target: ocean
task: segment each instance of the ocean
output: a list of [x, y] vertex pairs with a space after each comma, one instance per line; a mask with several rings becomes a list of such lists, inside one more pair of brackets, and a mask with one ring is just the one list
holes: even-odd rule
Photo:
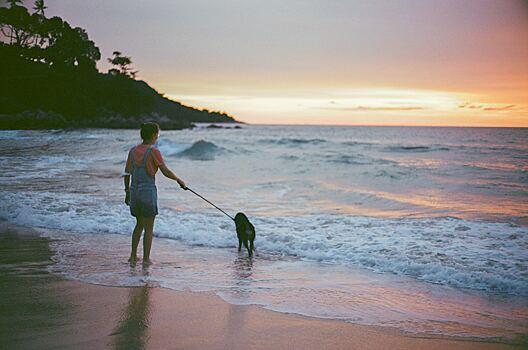
[[55, 260], [50, 270], [65, 277], [102, 285], [127, 286], [149, 284], [170, 289], [213, 292], [231, 304], [256, 304], [272, 310], [370, 325], [390, 327], [414, 334], [509, 340], [528, 334], [528, 128], [484, 128], [242, 125], [241, 129], [228, 128], [214, 129], [202, 124], [192, 130], [162, 131], [158, 146], [168, 166], [193, 189], [232, 215], [244, 211], [256, 227], [256, 256], [250, 260], [245, 252], [238, 253], [234, 225], [228, 217], [158, 173], [157, 178], [160, 214], [156, 220], [152, 257], [155, 263], [147, 269], [127, 265], [134, 220], [125, 204], [122, 177], [128, 150], [140, 141], [138, 130], [0, 131], [0, 219], [24, 226], [36, 227], [42, 235], [50, 237]]

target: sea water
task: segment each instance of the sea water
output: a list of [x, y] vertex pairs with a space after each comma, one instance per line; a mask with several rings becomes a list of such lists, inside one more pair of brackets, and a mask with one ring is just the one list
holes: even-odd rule
[[387, 326], [414, 333], [513, 340], [528, 333], [528, 129], [476, 128], [284, 126], [243, 125], [241, 129], [214, 129], [201, 125], [192, 130], [162, 131], [158, 146], [168, 166], [193, 189], [233, 215], [239, 211], [246, 213], [257, 229], [256, 256], [249, 260], [246, 252], [238, 253], [234, 222], [200, 199], [159, 174], [157, 179], [160, 214], [156, 220], [153, 256], [155, 264], [146, 271], [126, 264], [134, 221], [125, 204], [122, 177], [127, 151], [139, 141], [137, 130], [0, 131], [0, 218], [17, 224], [35, 227], [51, 238], [55, 256], [51, 271], [83, 281], [118, 286], [149, 284], [173, 289], [213, 292], [232, 304], [257, 304], [273, 310], [372, 325]]

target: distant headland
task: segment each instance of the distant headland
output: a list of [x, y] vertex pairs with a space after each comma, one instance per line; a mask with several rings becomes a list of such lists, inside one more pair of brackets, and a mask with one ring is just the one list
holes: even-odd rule
[[46, 18], [44, 0], [36, 0], [33, 14], [24, 6], [21, 0], [9, 0], [7, 7], [0, 7], [0, 129], [93, 128], [137, 128], [141, 121], [155, 121], [164, 129], [180, 129], [192, 127], [194, 122], [237, 122], [234, 118], [224, 112], [197, 109], [166, 98], [143, 81], [135, 79], [137, 72], [131, 68], [132, 60], [116, 50], [108, 60], [114, 67], [105, 73], [99, 72], [95, 63], [101, 59], [100, 51], [83, 28], [74, 27], [59, 17]]

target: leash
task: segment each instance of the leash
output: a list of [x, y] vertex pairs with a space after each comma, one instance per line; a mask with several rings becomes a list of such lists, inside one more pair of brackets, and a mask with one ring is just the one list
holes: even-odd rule
[[210, 204], [227, 216], [234, 221], [236, 220], [220, 208], [193, 190], [187, 187], [186, 186], [185, 190], [189, 190], [190, 191], [194, 194]]

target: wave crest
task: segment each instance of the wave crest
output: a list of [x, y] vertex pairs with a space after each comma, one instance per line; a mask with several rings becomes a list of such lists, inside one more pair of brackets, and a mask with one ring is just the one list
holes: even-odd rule
[[[430, 219], [385, 219], [356, 216], [319, 214], [321, 215], [252, 217], [257, 233], [256, 245], [259, 252], [279, 256], [295, 256], [305, 260], [361, 267], [378, 272], [409, 276], [418, 280], [464, 288], [527, 296], [528, 277], [523, 264], [526, 260], [527, 228], [503, 223], [494, 223], [462, 220], [447, 217]], [[111, 203], [101, 204], [100, 198], [90, 195], [23, 192], [5, 194], [5, 200], [0, 205], [0, 218], [20, 225], [64, 230], [81, 233], [102, 234], [114, 233], [125, 234], [131, 230], [130, 217], [124, 208]], [[219, 214], [212, 214], [189, 212], [177, 212], [169, 208], [162, 208], [157, 223], [156, 236], [174, 239], [191, 246], [203, 246], [223, 248], [236, 246], [236, 237], [233, 225]]]
[[326, 143], [327, 141], [323, 139], [317, 138], [306, 139], [298, 138], [282, 138], [280, 139], [264, 139], [260, 141], [260, 142], [264, 143], [282, 145], [290, 145], [311, 144], [319, 144]]
[[449, 148], [444, 146], [438, 147], [434, 147], [415, 145], [391, 145], [393, 146], [388, 146], [384, 148], [385, 151], [392, 152], [424, 152], [445, 151], [449, 151], [450, 149]]
[[195, 142], [188, 148], [176, 154], [180, 157], [185, 157], [194, 160], [213, 160], [215, 156], [223, 151], [221, 147], [219, 147], [213, 143], [204, 140], [200, 140]]

